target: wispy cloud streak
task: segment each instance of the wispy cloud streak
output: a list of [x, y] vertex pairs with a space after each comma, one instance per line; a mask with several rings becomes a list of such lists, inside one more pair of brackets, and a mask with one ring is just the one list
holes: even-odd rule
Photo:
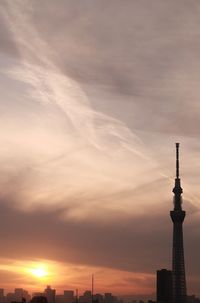
[[8, 0], [5, 15], [11, 29], [21, 57], [21, 64], [13, 68], [9, 73], [18, 80], [30, 85], [29, 89], [29, 93], [32, 98], [44, 104], [56, 104], [77, 131], [86, 140], [96, 148], [112, 154], [112, 146], [110, 151], [108, 144], [117, 138], [119, 146], [128, 150], [145, 159], [149, 159], [144, 153], [142, 141], [122, 122], [100, 112], [95, 111], [91, 106], [86, 94], [77, 82], [63, 74], [61, 72], [54, 63], [54, 54], [50, 47], [41, 37], [39, 33], [35, 28], [31, 21], [31, 7], [28, 7], [26, 1], [18, 0], [14, 2]]

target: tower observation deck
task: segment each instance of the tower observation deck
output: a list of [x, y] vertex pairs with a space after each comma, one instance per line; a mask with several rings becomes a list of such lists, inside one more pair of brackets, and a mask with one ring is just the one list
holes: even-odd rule
[[171, 218], [173, 223], [173, 242], [172, 265], [172, 287], [173, 303], [186, 303], [187, 296], [186, 293], [186, 285], [185, 270], [184, 257], [183, 234], [183, 229], [182, 227], [186, 212], [182, 208], [182, 195], [181, 197], [183, 191], [181, 187], [181, 181], [179, 175], [179, 143], [176, 143], [176, 172], [175, 185], [173, 189], [174, 197], [174, 209], [170, 213]]

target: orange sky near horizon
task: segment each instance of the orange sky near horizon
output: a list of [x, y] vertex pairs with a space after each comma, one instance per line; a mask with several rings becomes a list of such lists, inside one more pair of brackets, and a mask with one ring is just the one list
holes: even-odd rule
[[65, 264], [48, 260], [28, 261], [21, 261], [3, 260], [3, 265], [0, 265], [0, 270], [3, 277], [6, 272], [12, 281], [10, 283], [8, 277], [6, 282], [2, 279], [0, 281], [1, 287], [5, 288], [6, 292], [13, 292], [13, 286], [16, 288], [23, 288], [27, 290], [31, 293], [37, 292], [41, 292], [45, 289], [47, 285], [51, 285], [51, 287], [56, 289], [56, 294], [61, 294], [65, 290], [74, 290], [78, 289], [80, 295], [86, 290], [91, 290], [91, 281], [92, 273], [94, 276], [94, 293], [103, 293], [112, 291], [114, 295], [131, 295], [135, 294], [142, 295], [152, 295], [155, 287], [155, 275], [142, 273], [134, 273], [125, 271], [106, 268], [99, 268], [77, 265]]

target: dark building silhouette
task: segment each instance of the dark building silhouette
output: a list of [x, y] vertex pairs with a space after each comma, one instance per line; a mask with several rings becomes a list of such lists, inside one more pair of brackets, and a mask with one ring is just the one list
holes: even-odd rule
[[58, 303], [65, 303], [64, 298], [64, 296], [60, 294], [58, 295], [56, 295], [55, 298], [55, 302]]
[[88, 303], [92, 302], [92, 292], [90, 290], [86, 290], [81, 297], [80, 295], [79, 298], [79, 302], [82, 303]]
[[55, 296], [56, 292], [55, 289], [52, 289], [51, 286], [48, 285], [44, 291], [44, 295], [47, 299], [48, 303], [55, 303]]
[[4, 293], [4, 289], [0, 288], [0, 303], [5, 303], [6, 300], [4, 299], [6, 299]]
[[67, 303], [73, 303], [75, 301], [74, 292], [73, 290], [64, 290], [64, 297], [63, 295], [64, 299], [64, 302]]
[[103, 303], [104, 301], [103, 295], [101, 294], [95, 294], [93, 297], [93, 302]]
[[172, 301], [172, 271], [166, 269], [162, 269], [157, 271], [157, 303], [171, 303]]
[[48, 303], [47, 298], [46, 297], [41, 295], [42, 296], [33, 296], [31, 300], [30, 299], [30, 303]]
[[21, 302], [21, 301], [23, 297], [24, 292], [23, 288], [15, 288], [14, 292], [15, 296], [15, 301], [17, 302]]
[[186, 291], [186, 286], [185, 269], [184, 258], [183, 235], [183, 231], [182, 226], [185, 216], [185, 211], [182, 210], [182, 195], [181, 197], [183, 191], [181, 187], [181, 182], [179, 176], [179, 143], [176, 143], [176, 170], [175, 187], [173, 188], [174, 198], [174, 209], [170, 213], [171, 218], [173, 223], [173, 252], [172, 259], [173, 257], [172, 264], [172, 285], [173, 303], [185, 303], [187, 298]]
[[187, 303], [200, 303], [200, 299], [195, 296], [196, 295], [190, 295], [192, 296], [187, 296]]
[[6, 299], [6, 300], [8, 303], [16, 301], [15, 298], [15, 294], [10, 292], [8, 294], [7, 292]]
[[104, 298], [104, 302], [107, 303], [114, 303], [115, 301], [115, 297], [111, 294], [113, 293], [105, 293]]

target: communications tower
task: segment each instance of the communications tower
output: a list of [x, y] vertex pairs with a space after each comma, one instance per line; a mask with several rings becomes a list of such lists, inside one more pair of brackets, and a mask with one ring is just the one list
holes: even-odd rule
[[181, 181], [179, 175], [179, 143], [176, 143], [176, 172], [175, 185], [173, 189], [174, 197], [174, 209], [170, 213], [171, 218], [173, 223], [173, 243], [172, 266], [172, 287], [173, 303], [186, 303], [187, 296], [186, 293], [186, 285], [185, 270], [184, 257], [183, 234], [183, 230], [182, 226], [186, 214], [184, 210], [182, 210], [182, 195], [181, 197], [183, 191], [181, 187]]

